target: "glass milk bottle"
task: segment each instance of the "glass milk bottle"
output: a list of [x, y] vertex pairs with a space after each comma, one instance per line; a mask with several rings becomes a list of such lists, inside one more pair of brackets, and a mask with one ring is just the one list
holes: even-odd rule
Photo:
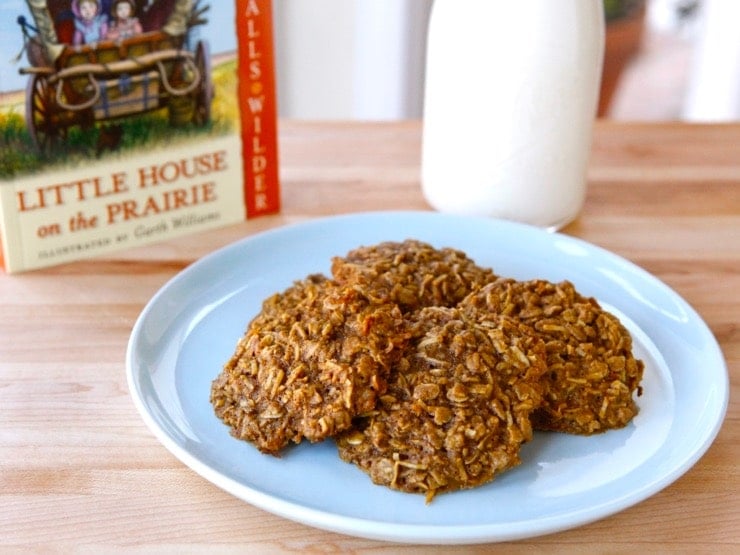
[[602, 0], [434, 0], [429, 26], [422, 148], [422, 188], [427, 201], [438, 211], [504, 218], [555, 230], [574, 219], [582, 207], [586, 190], [586, 171], [599, 92], [604, 43], [604, 17]]

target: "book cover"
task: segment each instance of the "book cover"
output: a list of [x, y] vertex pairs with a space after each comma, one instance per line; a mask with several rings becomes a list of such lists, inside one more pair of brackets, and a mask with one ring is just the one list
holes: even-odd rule
[[2, 149], [0, 156], [0, 214], [1, 258], [6, 272], [29, 270], [221, 226], [279, 211], [280, 203], [271, 0], [239, 0], [230, 3], [201, 0], [10, 0], [3, 2], [0, 26], [0, 125]]

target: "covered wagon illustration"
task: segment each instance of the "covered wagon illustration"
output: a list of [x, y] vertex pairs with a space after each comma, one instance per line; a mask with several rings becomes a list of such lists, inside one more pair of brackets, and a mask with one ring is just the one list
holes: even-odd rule
[[26, 0], [33, 22], [21, 16], [18, 21], [24, 36], [26, 53], [30, 66], [18, 70], [29, 77], [26, 89], [25, 112], [26, 123], [34, 145], [39, 152], [48, 152], [64, 141], [72, 126], [91, 127], [98, 122], [105, 122], [165, 108], [173, 125], [192, 123], [203, 126], [210, 121], [213, 90], [207, 41], [193, 39], [193, 28], [206, 22], [204, 15], [209, 8], [197, 0], [152, 0], [146, 2], [126, 0]]

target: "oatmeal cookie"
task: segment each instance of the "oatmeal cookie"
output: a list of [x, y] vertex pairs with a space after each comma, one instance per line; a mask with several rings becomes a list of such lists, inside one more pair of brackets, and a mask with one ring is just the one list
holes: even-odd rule
[[595, 300], [581, 296], [570, 282], [553, 283], [543, 280], [534, 280], [521, 282], [510, 279], [499, 279], [471, 295], [460, 304], [461, 309], [471, 311], [483, 318], [499, 315], [512, 316], [534, 328], [546, 343], [548, 371], [543, 379], [545, 390], [543, 406], [532, 415], [534, 429], [558, 431], [586, 435], [623, 427], [632, 420], [638, 410], [632, 393], [640, 394], [644, 363], [633, 356], [631, 335], [616, 317], [603, 310]]
[[353, 428], [339, 435], [336, 439], [341, 459], [356, 465], [369, 474], [373, 482], [406, 492], [424, 493], [429, 501], [439, 492], [469, 488], [488, 482], [501, 472], [518, 464], [520, 445], [532, 437], [529, 415], [541, 402], [540, 378], [545, 369], [545, 345], [525, 326], [513, 319], [504, 318], [477, 323], [465, 319], [457, 308], [427, 307], [409, 317], [413, 320], [413, 337], [390, 376], [388, 391], [380, 396], [376, 409], [357, 419]]
[[399, 345], [406, 340], [406, 324], [396, 305], [370, 303], [354, 291], [340, 286], [323, 276], [314, 275], [267, 299], [258, 315], [251, 321], [245, 334], [238, 342], [235, 352], [211, 386], [211, 401], [218, 417], [231, 427], [234, 436], [254, 443], [261, 451], [274, 454], [291, 442], [298, 443], [304, 438], [315, 443], [349, 427], [354, 416], [373, 409], [378, 395], [385, 391], [387, 375], [399, 352]]
[[397, 303], [403, 312], [408, 312], [427, 306], [454, 306], [473, 290], [496, 277], [492, 270], [480, 267], [463, 252], [449, 248], [437, 249], [426, 243], [416, 240], [408, 240], [401, 242], [384, 242], [376, 245], [361, 247], [351, 251], [344, 257], [333, 257], [332, 262], [332, 274], [336, 280], [360, 291], [369, 298], [382, 302], [389, 301]]

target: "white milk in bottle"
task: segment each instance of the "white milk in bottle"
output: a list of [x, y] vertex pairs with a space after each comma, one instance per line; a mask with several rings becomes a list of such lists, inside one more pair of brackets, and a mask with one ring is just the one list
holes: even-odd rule
[[600, 84], [604, 42], [604, 16], [602, 0], [518, 0], [511, 2], [484, 0], [435, 0], [429, 25], [422, 149], [422, 188], [427, 201], [438, 210], [453, 213], [496, 217], [523, 222], [554, 230], [575, 219], [583, 204], [586, 190], [586, 173]]

